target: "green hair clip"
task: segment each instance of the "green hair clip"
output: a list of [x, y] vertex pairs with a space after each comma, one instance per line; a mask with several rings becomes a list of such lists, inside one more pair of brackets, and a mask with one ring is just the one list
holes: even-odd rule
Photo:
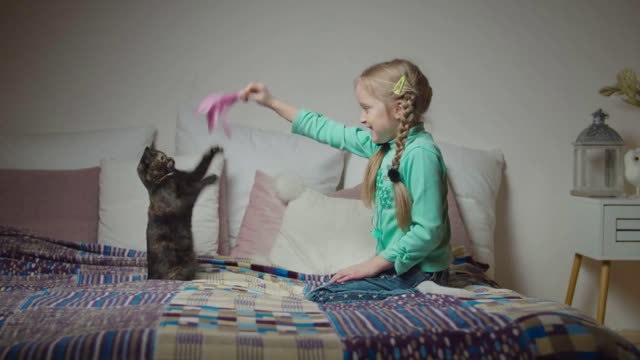
[[404, 75], [403, 74], [399, 80], [398, 80], [393, 89], [393, 93], [397, 95], [401, 95], [403, 93], [405, 81], [406, 81], [406, 76]]

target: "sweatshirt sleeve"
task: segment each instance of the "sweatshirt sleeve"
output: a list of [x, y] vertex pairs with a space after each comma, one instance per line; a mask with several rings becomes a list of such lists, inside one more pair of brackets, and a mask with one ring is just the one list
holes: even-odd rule
[[333, 120], [326, 118], [321, 114], [302, 109], [301, 108], [292, 122], [292, 133], [302, 135], [331, 146], [342, 151], [347, 151], [361, 157], [368, 158], [378, 150], [379, 146], [372, 141], [370, 133], [362, 128], [354, 127], [348, 127]]
[[393, 263], [397, 273], [402, 274], [420, 262], [436, 248], [443, 239], [444, 225], [444, 208], [443, 204], [446, 194], [446, 189], [443, 180], [443, 170], [438, 155], [428, 149], [422, 148], [416, 148], [406, 155], [406, 160], [400, 166], [401, 178], [408, 190], [412, 199], [411, 216], [411, 223], [407, 232], [402, 236], [394, 240], [387, 248], [380, 252], [380, 256]]

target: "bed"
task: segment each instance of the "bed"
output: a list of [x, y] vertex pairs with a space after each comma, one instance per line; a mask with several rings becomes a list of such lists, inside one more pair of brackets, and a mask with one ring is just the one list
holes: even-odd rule
[[[368, 226], [368, 215], [357, 208], [357, 185], [366, 163], [286, 135], [234, 128], [234, 142], [206, 132], [206, 123], [182, 113], [176, 127], [176, 163], [190, 166], [205, 147], [220, 143], [225, 147], [225, 163], [215, 168], [223, 180], [203, 200], [194, 216], [194, 234], [200, 266], [195, 280], [186, 282], [147, 280], [144, 234], [146, 199], [135, 173], [136, 158], [153, 137], [150, 128], [66, 134], [0, 136], [0, 359], [193, 359], [210, 358], [265, 359], [462, 358], [640, 358], [640, 351], [625, 339], [577, 309], [556, 302], [518, 294], [494, 282], [493, 234], [496, 202], [503, 162], [501, 153], [441, 144], [449, 175], [449, 212], [457, 256], [450, 269], [450, 288], [421, 284], [416, 293], [374, 301], [320, 305], [304, 300], [304, 293], [327, 282], [333, 269], [367, 255], [371, 240], [362, 228]], [[308, 190], [322, 195], [322, 202], [305, 203], [298, 199], [286, 206], [276, 200], [270, 182], [275, 180], [259, 170], [302, 172]], [[340, 212], [354, 215], [341, 232], [350, 234], [348, 239], [314, 239], [313, 234], [330, 234], [326, 225], [310, 222], [300, 228], [300, 205], [327, 215], [328, 224], [339, 224]], [[283, 230], [289, 234], [315, 226], [324, 227], [324, 231], [296, 232], [295, 244], [284, 242]], [[354, 247], [335, 257], [335, 245], [349, 241]], [[46, 152], [54, 156], [45, 161], [41, 155]], [[297, 253], [285, 252], [298, 247]]]

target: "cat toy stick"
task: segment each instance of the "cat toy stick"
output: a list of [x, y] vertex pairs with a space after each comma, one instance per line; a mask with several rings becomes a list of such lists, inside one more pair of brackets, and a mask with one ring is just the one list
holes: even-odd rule
[[239, 99], [239, 93], [213, 93], [204, 98], [201, 102], [198, 109], [199, 113], [207, 115], [209, 133], [211, 133], [218, 119], [221, 121], [225, 135], [229, 138], [231, 137], [231, 128], [226, 114], [231, 106]]

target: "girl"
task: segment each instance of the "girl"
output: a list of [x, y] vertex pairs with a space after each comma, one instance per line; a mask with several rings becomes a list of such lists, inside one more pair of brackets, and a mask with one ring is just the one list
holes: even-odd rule
[[263, 83], [252, 83], [240, 92], [240, 98], [244, 101], [251, 100], [274, 111], [292, 123], [292, 132], [306, 136], [339, 149], [369, 159], [362, 187], [362, 197], [366, 205], [374, 208], [372, 236], [377, 240], [376, 256], [369, 260], [338, 271], [327, 284], [317, 288], [307, 294], [306, 299], [321, 303], [384, 299], [389, 296], [416, 292], [415, 287], [427, 279], [446, 286], [448, 282], [448, 267], [452, 260], [447, 202], [446, 168], [440, 152], [429, 133], [425, 132], [422, 117], [430, 105], [432, 90], [427, 79], [417, 66], [407, 60], [396, 59], [370, 66], [355, 80], [355, 94], [362, 109], [360, 121], [368, 130], [345, 126], [316, 113], [294, 107], [273, 97]]

